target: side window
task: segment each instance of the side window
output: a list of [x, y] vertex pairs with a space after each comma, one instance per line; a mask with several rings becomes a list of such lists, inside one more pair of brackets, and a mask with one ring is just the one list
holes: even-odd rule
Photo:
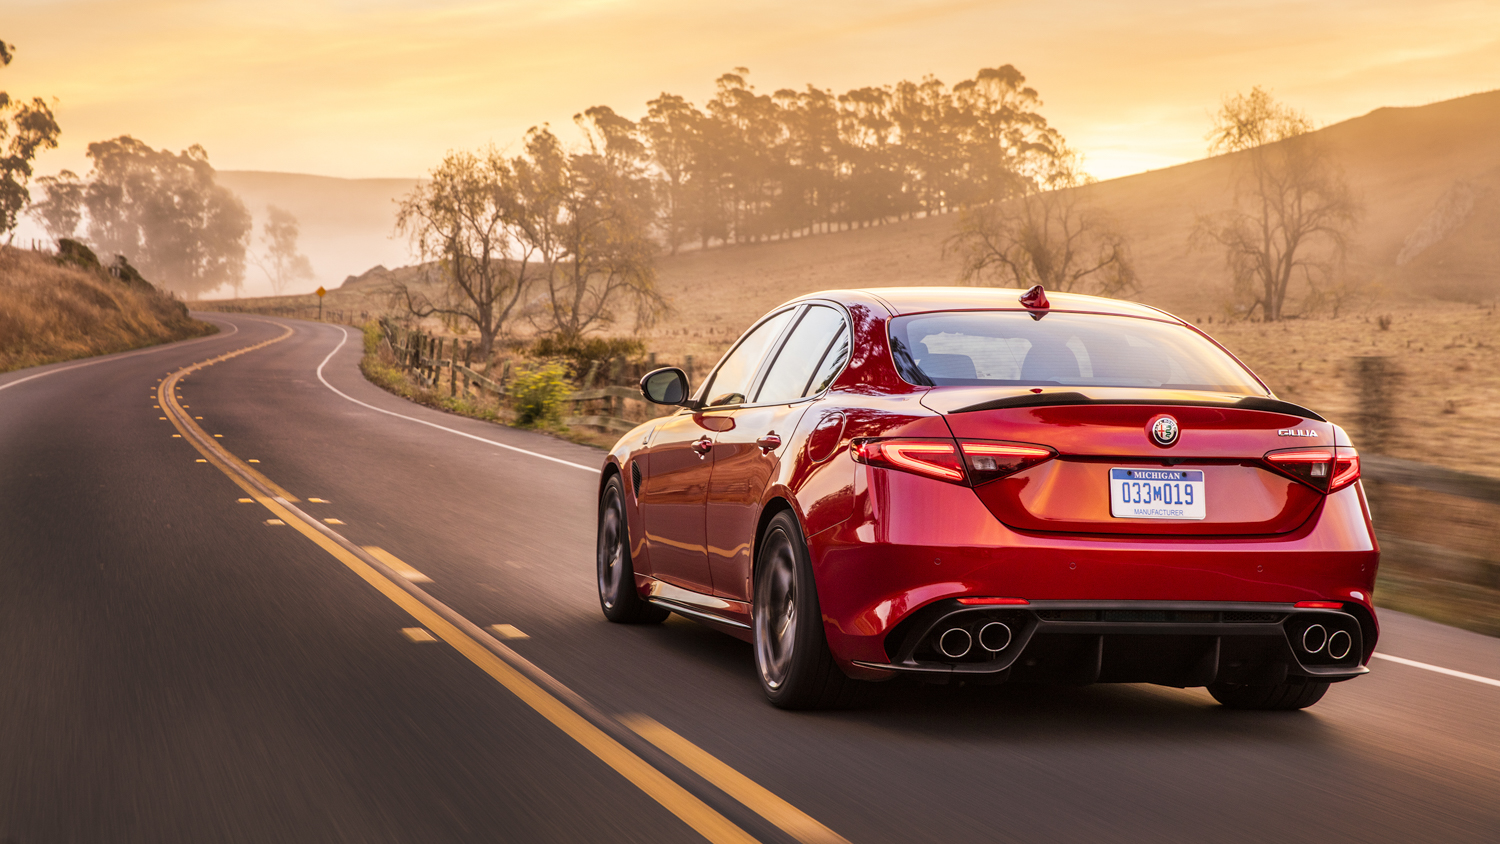
[[833, 339], [825, 351], [821, 361], [811, 379], [804, 395], [815, 395], [826, 390], [841, 371], [850, 358], [852, 341], [851, 332], [842, 329]]
[[[809, 386], [823, 369], [831, 345], [843, 345], [847, 356], [847, 339], [842, 315], [833, 308], [817, 305], [809, 307], [781, 348], [754, 400], [757, 403], [782, 403], [794, 401], [808, 394]], [[833, 373], [829, 373], [823, 380], [830, 380]]]
[[767, 320], [747, 334], [720, 364], [712, 377], [705, 394], [707, 407], [736, 405], [744, 403], [763, 358], [797, 310], [790, 308]]

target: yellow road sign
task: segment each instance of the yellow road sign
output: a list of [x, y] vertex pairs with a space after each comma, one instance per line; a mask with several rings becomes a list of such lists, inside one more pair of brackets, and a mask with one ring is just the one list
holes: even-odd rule
[[327, 292], [324, 287], [320, 286], [316, 291], [316, 293], [320, 298], [325, 296]]

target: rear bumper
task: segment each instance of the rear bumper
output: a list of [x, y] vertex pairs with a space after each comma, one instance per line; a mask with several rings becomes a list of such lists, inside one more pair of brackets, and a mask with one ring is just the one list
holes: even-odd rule
[[[897, 625], [886, 638], [891, 661], [853, 661], [855, 668], [913, 676], [932, 682], [963, 680], [982, 683], [1019, 682], [1086, 684], [1101, 682], [1140, 682], [1185, 687], [1225, 683], [1260, 685], [1285, 682], [1292, 678], [1340, 681], [1364, 674], [1365, 627], [1355, 613], [1297, 608], [1291, 604], [1246, 602], [1041, 601], [1025, 606], [967, 606], [950, 599], [929, 605]], [[968, 650], [948, 646], [946, 654], [939, 640], [947, 633]]]
[[[1236, 537], [1050, 534], [1015, 531], [996, 520], [969, 488], [890, 471], [878, 491], [862, 477], [856, 479], [853, 517], [808, 539], [828, 643], [836, 659], [854, 676], [876, 677], [900, 670], [903, 657], [889, 650], [891, 632], [928, 606], [962, 597], [1026, 598], [1034, 608], [1078, 601], [1099, 609], [1114, 602], [1135, 602], [1132, 606], [1267, 604], [1287, 606], [1306, 600], [1339, 601], [1361, 623], [1360, 664], [1368, 659], [1378, 633], [1370, 597], [1380, 556], [1358, 484], [1326, 497], [1316, 512], [1297, 530], [1281, 535]], [[1217, 636], [1242, 632], [1215, 626], [1212, 631], [1165, 630], [1155, 635]], [[1146, 635], [1141, 632], [1067, 631], [1050, 623], [1046, 630], [1062, 635]]]

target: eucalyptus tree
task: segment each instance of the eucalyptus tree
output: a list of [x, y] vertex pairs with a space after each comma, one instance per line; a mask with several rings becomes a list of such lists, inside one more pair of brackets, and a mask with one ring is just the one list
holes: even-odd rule
[[206, 151], [197, 144], [180, 153], [154, 149], [129, 135], [90, 144], [86, 149], [93, 166], [81, 199], [87, 218], [87, 237], [98, 253], [121, 255], [155, 283], [191, 298], [222, 286], [238, 287], [243, 279], [247, 245], [253, 222], [242, 201], [228, 188], [218, 184]]
[[[43, 149], [56, 148], [60, 129], [48, 103], [42, 97], [33, 97], [28, 103], [22, 99], [12, 99], [6, 91], [0, 91], [0, 236], [13, 231], [30, 200], [28, 185], [34, 172], [33, 163], [37, 154]], [[8, 66], [13, 58], [15, 46], [0, 40], [0, 68]]]

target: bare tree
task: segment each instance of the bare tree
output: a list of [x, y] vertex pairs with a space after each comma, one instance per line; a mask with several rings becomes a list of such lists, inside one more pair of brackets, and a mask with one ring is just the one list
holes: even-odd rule
[[468, 322], [478, 332], [480, 352], [487, 357], [530, 283], [528, 272], [535, 247], [514, 235], [516, 185], [513, 169], [497, 150], [490, 148], [481, 155], [465, 152], [450, 152], [422, 183], [400, 201], [396, 228], [409, 236], [422, 261], [436, 261], [435, 291], [398, 283], [393, 295], [409, 313], [421, 317], [436, 315], [448, 320]]
[[1035, 175], [1022, 195], [962, 210], [956, 233], [945, 243], [945, 251], [956, 251], [962, 260], [961, 277], [967, 283], [1001, 283], [1025, 288], [1039, 283], [1049, 290], [1092, 292], [1112, 297], [1138, 289], [1139, 285], [1126, 238], [1116, 230], [1105, 213], [1084, 203], [1079, 189], [1090, 180], [1080, 169], [1077, 155], [1064, 151]]
[[1263, 320], [1276, 321], [1288, 317], [1288, 296], [1294, 282], [1300, 280], [1306, 288], [1304, 307], [1330, 301], [1335, 307], [1348, 297], [1350, 285], [1340, 277], [1350, 233], [1362, 213], [1339, 168], [1303, 113], [1274, 101], [1268, 92], [1257, 86], [1248, 93], [1225, 99], [1208, 136], [1211, 153], [1236, 153], [1235, 206], [1219, 213], [1200, 217], [1191, 240], [1200, 248], [1222, 248], [1233, 280], [1232, 309], [1247, 319], [1258, 313]]
[[263, 224], [262, 241], [265, 248], [265, 253], [254, 257], [255, 262], [270, 281], [274, 295], [281, 295], [292, 282], [313, 279], [314, 273], [309, 259], [298, 251], [300, 228], [297, 218], [289, 212], [276, 206], [267, 206], [268, 220]]

